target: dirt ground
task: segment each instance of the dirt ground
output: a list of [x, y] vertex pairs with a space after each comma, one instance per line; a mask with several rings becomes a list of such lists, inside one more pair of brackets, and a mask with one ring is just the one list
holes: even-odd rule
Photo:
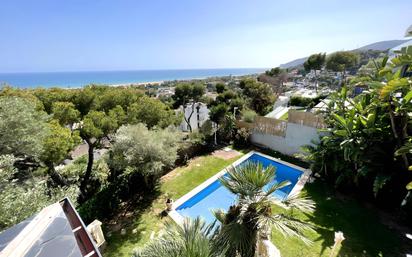
[[240, 155], [241, 155], [241, 153], [235, 150], [229, 148], [225, 148], [223, 149], [217, 150], [212, 153], [213, 156], [226, 160], [231, 159]]

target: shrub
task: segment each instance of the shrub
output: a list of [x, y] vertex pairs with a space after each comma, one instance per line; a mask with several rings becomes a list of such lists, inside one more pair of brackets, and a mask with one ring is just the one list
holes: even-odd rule
[[249, 144], [249, 138], [251, 134], [249, 130], [245, 128], [242, 128], [238, 129], [235, 135], [234, 140], [234, 146], [237, 147], [247, 147]]
[[290, 100], [290, 105], [293, 106], [297, 106], [310, 108], [313, 107], [318, 104], [321, 100], [325, 98], [325, 96], [318, 96], [314, 98], [310, 98], [298, 96], [292, 96]]
[[78, 209], [80, 215], [85, 223], [87, 224], [91, 222], [95, 219], [103, 220], [108, 219], [115, 213], [118, 208], [121, 201], [118, 196], [119, 192], [117, 185], [111, 184], [104, 188], [96, 194], [90, 199], [83, 203]]
[[252, 123], [253, 123], [257, 115], [255, 111], [248, 109], [246, 109], [242, 111], [242, 118], [245, 122]]

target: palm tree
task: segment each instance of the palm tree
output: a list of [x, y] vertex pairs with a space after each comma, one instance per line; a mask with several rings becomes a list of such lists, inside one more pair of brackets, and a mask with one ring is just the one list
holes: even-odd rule
[[[258, 242], [261, 238], [268, 238], [272, 227], [286, 236], [295, 236], [309, 244], [310, 242], [303, 234], [303, 230], [310, 230], [311, 226], [304, 222], [293, 217], [291, 212], [286, 214], [282, 213], [277, 213], [272, 207], [278, 201], [271, 195], [277, 190], [289, 185], [290, 181], [284, 181], [280, 183], [273, 182], [276, 176], [275, 168], [271, 166], [264, 168], [261, 163], [248, 162], [246, 164], [230, 169], [227, 174], [220, 179], [223, 186], [238, 196], [236, 203], [226, 212], [222, 210], [214, 211], [215, 218], [222, 223], [217, 240], [218, 244], [227, 249], [227, 256], [232, 256], [251, 257], [255, 256]], [[313, 200], [295, 195], [280, 202], [290, 209], [298, 209], [304, 212], [312, 212], [315, 206]]]
[[216, 257], [225, 257], [225, 251], [218, 244], [217, 246], [215, 239], [218, 231], [214, 228], [214, 224], [206, 225], [201, 219], [197, 218], [193, 220], [185, 219], [182, 226], [180, 226], [175, 223], [166, 223], [166, 227], [163, 234], [150, 242], [145, 246], [143, 248], [137, 249], [133, 255], [135, 257]]

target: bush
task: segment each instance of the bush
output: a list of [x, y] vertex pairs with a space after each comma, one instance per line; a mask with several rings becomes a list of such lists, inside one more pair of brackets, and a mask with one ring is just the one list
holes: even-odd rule
[[238, 129], [235, 135], [234, 140], [234, 146], [237, 147], [244, 148], [242, 147], [247, 147], [249, 144], [249, 138], [251, 134], [249, 130], [245, 128], [242, 128]]
[[246, 109], [242, 111], [242, 118], [245, 122], [252, 123], [253, 123], [257, 115], [255, 111], [248, 109]]
[[293, 106], [297, 106], [311, 108], [318, 104], [321, 100], [325, 98], [325, 96], [319, 96], [314, 98], [310, 98], [298, 96], [292, 96], [290, 100], [290, 105]]
[[118, 196], [119, 194], [119, 190], [117, 186], [112, 183], [104, 188], [96, 194], [90, 199], [83, 203], [78, 209], [80, 215], [85, 223], [87, 224], [91, 222], [95, 219], [104, 220], [108, 219], [113, 216], [118, 208], [121, 201]]

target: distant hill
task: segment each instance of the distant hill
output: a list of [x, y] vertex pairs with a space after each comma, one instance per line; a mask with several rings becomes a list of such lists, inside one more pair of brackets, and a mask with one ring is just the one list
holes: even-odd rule
[[285, 69], [288, 68], [297, 67], [295, 66], [303, 65], [303, 64], [308, 58], [309, 57], [305, 57], [297, 59], [296, 59], [287, 63], [283, 64], [280, 65], [280, 67]]
[[384, 51], [395, 47], [409, 40], [389, 40], [387, 41], [382, 41], [366, 45], [355, 50], [361, 51], [372, 50]]
[[[404, 43], [409, 40], [386, 40], [388, 41], [383, 41], [377, 42], [370, 44], [364, 46], [353, 50], [354, 51], [362, 51], [373, 50], [384, 51], [395, 47]], [[296, 59], [287, 63], [283, 64], [280, 65], [281, 68], [289, 68], [296, 67], [302, 65], [306, 61], [308, 57], [306, 57], [302, 58]]]

